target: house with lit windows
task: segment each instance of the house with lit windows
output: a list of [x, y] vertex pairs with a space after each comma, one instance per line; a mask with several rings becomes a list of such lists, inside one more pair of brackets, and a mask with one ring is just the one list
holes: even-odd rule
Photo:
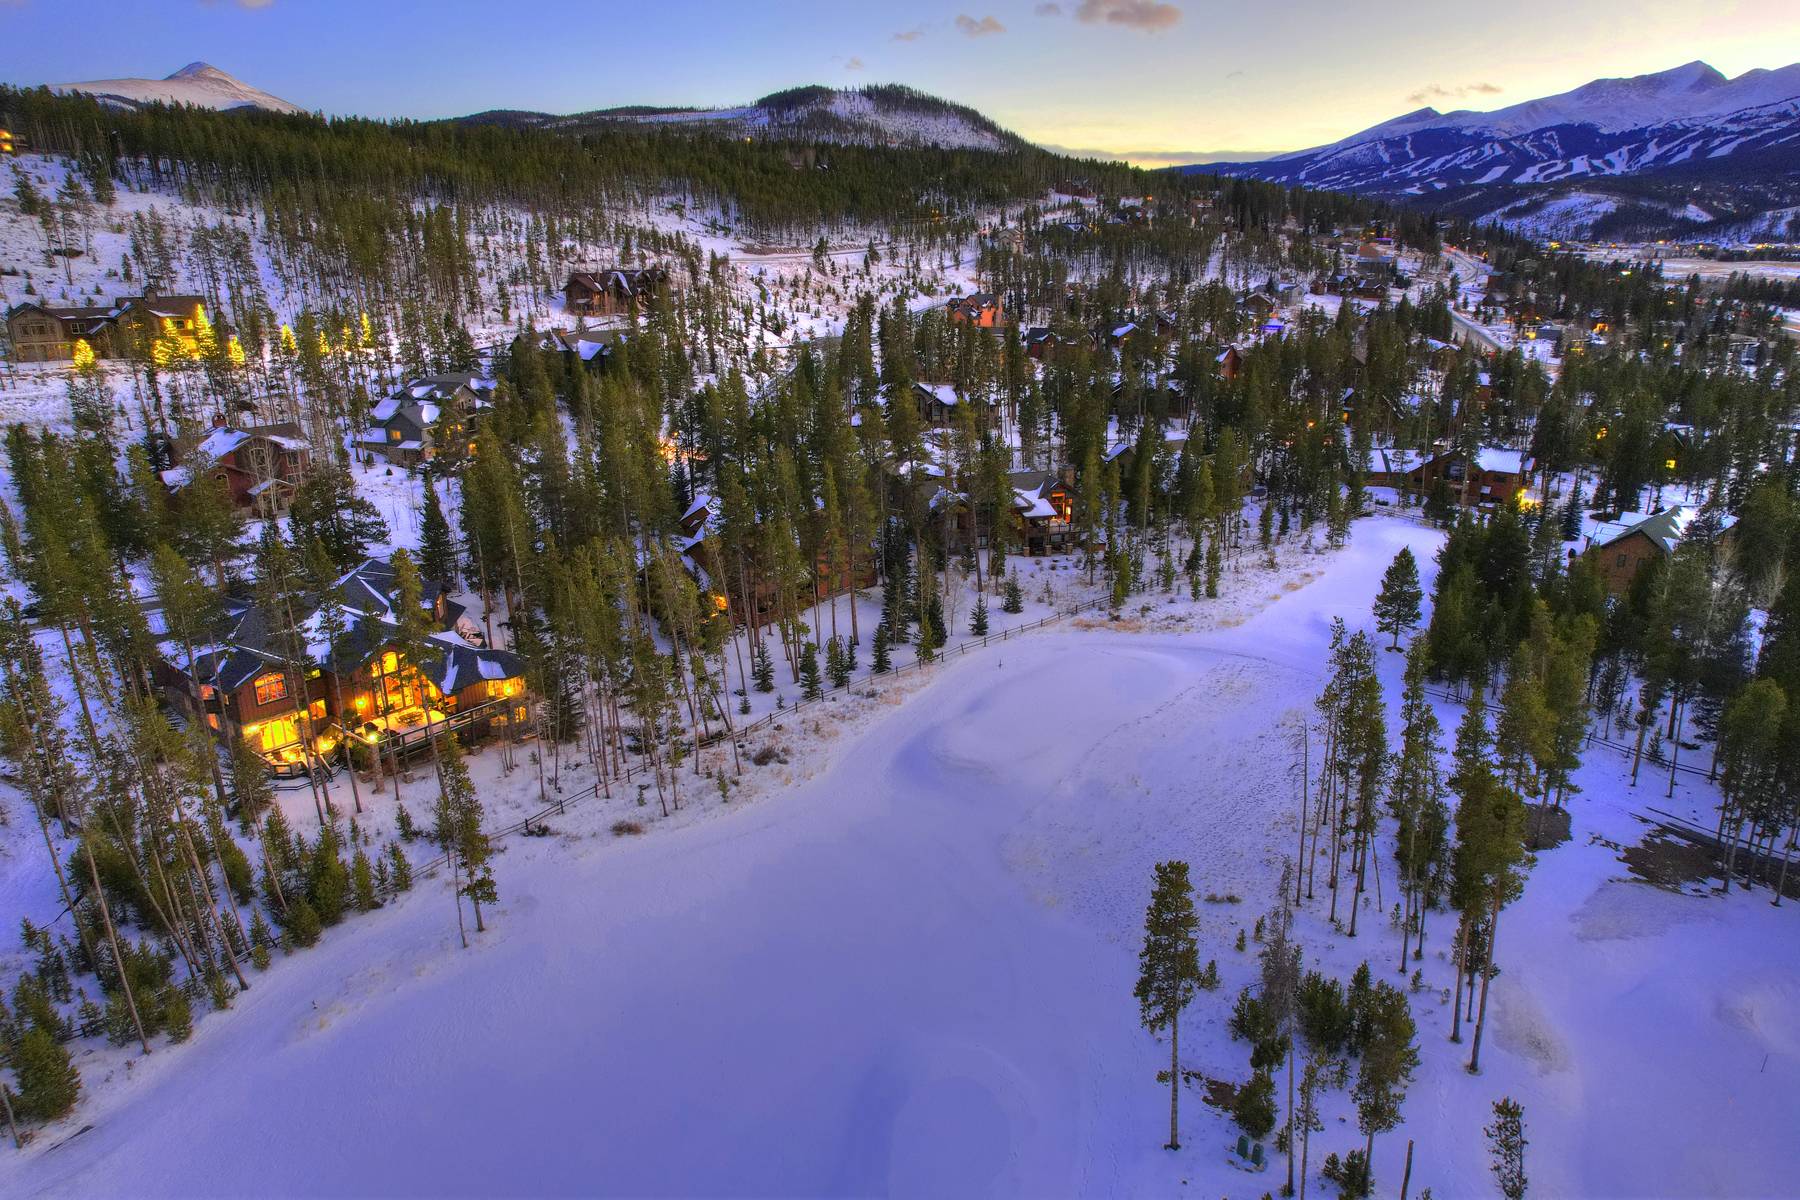
[[370, 414], [371, 425], [355, 438], [356, 448], [400, 466], [413, 467], [437, 458], [454, 465], [473, 451], [475, 434], [482, 411], [489, 407], [496, 382], [468, 371], [415, 378], [375, 405]]
[[340, 578], [329, 600], [343, 631], [333, 639], [324, 634], [325, 604], [297, 616], [297, 633], [284, 633], [258, 604], [232, 604], [208, 645], [191, 648], [164, 642], [154, 673], [165, 699], [191, 720], [201, 720], [221, 741], [246, 743], [278, 775], [304, 774], [311, 765], [336, 769], [349, 754], [365, 770], [378, 756], [406, 758], [453, 733], [465, 746], [530, 735], [532, 716], [521, 659], [510, 651], [484, 646], [462, 607], [432, 584], [425, 585], [423, 601], [432, 631], [421, 654], [411, 655], [402, 647], [393, 572], [387, 563], [372, 558]]
[[13, 306], [4, 316], [13, 362], [70, 361], [76, 357], [77, 346], [84, 343], [97, 359], [117, 358], [162, 336], [192, 343], [205, 317], [202, 297], [190, 295], [169, 296], [147, 295], [115, 298], [111, 304], [71, 307], [28, 302]]
[[1059, 471], [1026, 471], [1010, 473], [1009, 480], [1014, 499], [1013, 507], [1017, 543], [1031, 556], [1060, 553], [1075, 549], [1080, 537], [1073, 527], [1075, 497], [1072, 470]]

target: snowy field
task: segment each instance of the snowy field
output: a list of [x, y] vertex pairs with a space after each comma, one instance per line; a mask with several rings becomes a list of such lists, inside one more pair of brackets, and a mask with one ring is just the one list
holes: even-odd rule
[[[1250, 572], [1220, 620], [1182, 602], [1167, 619], [1074, 622], [972, 654], [848, 709], [758, 798], [618, 840], [605, 831], [626, 802], [574, 808], [550, 838], [508, 840], [495, 868], [503, 899], [471, 951], [459, 952], [445, 881], [437, 879], [260, 977], [229, 1013], [199, 1023], [192, 1043], [88, 1078], [93, 1094], [76, 1119], [0, 1165], [6, 1196], [467, 1195], [1258, 1195], [1281, 1187], [1280, 1164], [1258, 1178], [1230, 1165], [1235, 1128], [1191, 1087], [1182, 1102], [1183, 1151], [1165, 1152], [1167, 1048], [1139, 1029], [1131, 991], [1152, 863], [1186, 857], [1197, 889], [1243, 900], [1201, 905], [1202, 958], [1217, 958], [1225, 981], [1184, 1016], [1183, 1066], [1218, 1079], [1246, 1078], [1246, 1049], [1224, 1033], [1232, 997], [1256, 969], [1231, 943], [1271, 904], [1298, 802], [1289, 723], [1317, 694], [1330, 617], [1364, 624], [1381, 571], [1403, 543], [1429, 564], [1438, 534], [1398, 518], [1359, 522], [1349, 550], [1265, 577]], [[1705, 806], [1704, 791], [1627, 790], [1623, 758], [1592, 749], [1570, 843], [1541, 854], [1525, 893], [1503, 920], [1483, 1075], [1446, 1039], [1449, 917], [1434, 914], [1415, 1011], [1423, 1062], [1400, 1128], [1375, 1142], [1378, 1195], [1396, 1195], [1406, 1138], [1417, 1144], [1413, 1185], [1443, 1197], [1492, 1195], [1481, 1128], [1499, 1095], [1524, 1103], [1534, 1196], [1791, 1196], [1800, 1110], [1796, 908], [1771, 909], [1764, 893], [1690, 896], [1629, 880], [1616, 850], [1643, 836], [1632, 808]], [[1296, 924], [1308, 961], [1346, 976], [1363, 957], [1395, 981], [1398, 939], [1376, 904], [1355, 943], [1328, 931], [1322, 892]], [[1361, 1145], [1345, 1093], [1329, 1094], [1312, 1161]], [[1381, 656], [1390, 703], [1397, 701], [1399, 655]]]

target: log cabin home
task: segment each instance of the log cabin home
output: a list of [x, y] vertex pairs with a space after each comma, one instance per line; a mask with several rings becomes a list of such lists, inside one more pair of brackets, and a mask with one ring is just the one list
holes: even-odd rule
[[166, 701], [189, 719], [202, 721], [222, 742], [244, 741], [277, 776], [305, 774], [311, 767], [340, 765], [349, 746], [360, 766], [367, 767], [376, 755], [406, 757], [453, 733], [467, 746], [493, 736], [517, 737], [529, 731], [532, 716], [522, 661], [511, 652], [473, 644], [474, 630], [462, 608], [430, 583], [424, 601], [437, 630], [427, 639], [428, 653], [413, 663], [397, 643], [392, 570], [386, 562], [371, 558], [339, 580], [328, 603], [336, 609], [346, 632], [328, 645], [320, 629], [323, 605], [297, 615], [298, 638], [281, 634], [260, 606], [233, 601], [208, 645], [190, 648], [164, 641], [152, 673]]
[[207, 474], [223, 483], [234, 507], [266, 519], [285, 515], [301, 482], [309, 472], [311, 447], [298, 423], [292, 422], [238, 427], [219, 415], [205, 435], [179, 438], [173, 443], [177, 465], [162, 472], [163, 482], [173, 491], [179, 491]]
[[571, 272], [563, 288], [565, 308], [572, 315], [586, 317], [609, 317], [635, 314], [645, 309], [669, 287], [667, 270], [658, 264], [637, 269], [615, 268]]
[[[699, 493], [676, 523], [684, 536], [678, 548], [683, 563], [717, 612], [728, 612], [733, 623], [742, 626], [750, 616], [761, 621], [777, 610], [781, 597], [777, 584], [756, 564], [728, 560], [720, 536], [721, 515], [718, 500], [708, 493]], [[816, 553], [810, 589], [804, 579], [794, 587], [790, 601], [804, 605], [827, 600], [873, 585], [877, 578], [874, 547], [863, 548], [855, 557], [854, 571], [846, 553], [835, 563], [823, 545]]]
[[[1671, 557], [1701, 513], [1693, 506], [1677, 505], [1648, 516], [1640, 513], [1621, 514], [1613, 520], [1599, 522], [1588, 531], [1585, 546], [1578, 556], [1591, 564], [1612, 594], [1621, 595], [1629, 591], [1641, 572], [1653, 563]], [[1729, 538], [1736, 519], [1725, 515], [1720, 521], [1720, 537]]]
[[592, 374], [601, 374], [611, 365], [617, 348], [629, 339], [625, 330], [553, 329], [544, 332], [539, 338], [538, 347], [541, 351], [558, 355], [568, 368], [578, 364]]
[[913, 389], [913, 395], [920, 419], [927, 426], [933, 428], [946, 428], [953, 424], [957, 408], [967, 401], [951, 383], [916, 383]]
[[1233, 380], [1237, 378], [1242, 368], [1243, 355], [1235, 344], [1228, 344], [1215, 355], [1215, 362], [1220, 378], [1227, 380]]
[[[1391, 450], [1378, 452], [1376, 468], [1367, 481], [1378, 486], [1392, 486], [1419, 496], [1430, 495], [1441, 479], [1449, 486], [1452, 501], [1470, 507], [1515, 505], [1525, 493], [1534, 461], [1523, 452], [1493, 447], [1481, 447], [1471, 459], [1460, 450], [1446, 450], [1428, 456], [1402, 457], [1406, 452]], [[1389, 465], [1384, 469], [1378, 464], [1384, 460]]]

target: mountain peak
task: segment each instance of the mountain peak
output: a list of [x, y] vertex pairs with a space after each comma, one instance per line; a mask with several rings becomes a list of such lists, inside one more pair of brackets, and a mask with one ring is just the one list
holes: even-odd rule
[[283, 113], [303, 112], [297, 105], [246, 84], [207, 62], [194, 61], [162, 79], [120, 78], [50, 85], [53, 91], [87, 93], [115, 106], [132, 107], [147, 103], [187, 104], [216, 109], [250, 108]]
[[188, 79], [211, 79], [235, 83], [239, 82], [227, 73], [203, 61], [193, 61], [165, 78], [169, 80]]

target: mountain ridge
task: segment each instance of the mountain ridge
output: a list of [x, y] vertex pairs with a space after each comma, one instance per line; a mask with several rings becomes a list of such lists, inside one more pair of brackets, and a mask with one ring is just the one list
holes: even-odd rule
[[527, 110], [489, 110], [454, 119], [462, 123], [500, 123], [575, 133], [587, 128], [635, 124], [679, 128], [730, 137], [757, 136], [827, 143], [935, 147], [1003, 152], [1028, 148], [1030, 144], [973, 108], [897, 84], [873, 84], [847, 90], [814, 84], [780, 90], [743, 105], [704, 108], [669, 106], [625, 105], [561, 115]]
[[[1194, 165], [1181, 170], [1256, 178], [1277, 183], [1368, 194], [1429, 207], [1452, 207], [1462, 215], [1506, 220], [1503, 210], [1521, 203], [1521, 192], [1566, 193], [1581, 189], [1606, 191], [1626, 179], [1637, 180], [1630, 203], [1647, 231], [1681, 234], [1702, 232], [1711, 224], [1756, 225], [1757, 214], [1800, 205], [1800, 168], [1791, 149], [1800, 144], [1800, 65], [1752, 70], [1730, 79], [1702, 61], [1651, 74], [1595, 80], [1566, 92], [1484, 112], [1417, 109], [1331, 143], [1256, 161]], [[1576, 212], [1617, 220], [1618, 206], [1594, 205]], [[1582, 237], [1594, 231], [1575, 220], [1556, 233]], [[1753, 164], [1763, 171], [1751, 177], [1737, 168]], [[1483, 211], [1486, 197], [1505, 202]]]

